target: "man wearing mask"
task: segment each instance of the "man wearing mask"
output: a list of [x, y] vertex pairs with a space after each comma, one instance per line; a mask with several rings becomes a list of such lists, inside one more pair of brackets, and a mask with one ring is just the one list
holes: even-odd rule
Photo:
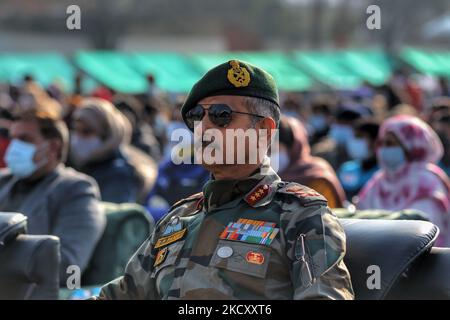
[[9, 131], [11, 142], [6, 152], [5, 159], [8, 168], [0, 170], [0, 211], [19, 212], [28, 217], [28, 234], [47, 234], [56, 236], [60, 238], [61, 257], [60, 274], [60, 284], [65, 285], [68, 274], [66, 272], [68, 266], [76, 265], [83, 271], [87, 265], [97, 242], [101, 237], [105, 224], [105, 218], [101, 209], [97, 184], [90, 178], [63, 165], [66, 156], [68, 144], [68, 129], [63, 121], [55, 118], [40, 108], [53, 101], [46, 99], [36, 104], [37, 108], [15, 115]]
[[333, 105], [331, 98], [324, 96], [319, 96], [313, 100], [311, 107], [311, 114], [308, 119], [307, 127], [309, 139], [310, 144], [313, 145], [321, 141], [325, 137], [326, 137], [330, 128], [330, 125], [333, 119], [332, 111]]
[[71, 133], [69, 158], [74, 168], [94, 178], [100, 189], [102, 200], [115, 203], [133, 202], [142, 202], [142, 198], [147, 195], [154, 180], [154, 162], [148, 155], [130, 145], [131, 135], [131, 125], [127, 118], [111, 103], [103, 99], [95, 98], [85, 98], [72, 116], [72, 129]]
[[347, 153], [352, 160], [343, 163], [338, 172], [339, 179], [346, 193], [348, 199], [352, 199], [379, 168], [377, 162], [375, 151], [376, 147], [376, 142], [379, 129], [379, 123], [375, 120], [365, 119], [357, 122], [354, 127], [354, 136], [351, 137], [346, 145]]
[[358, 108], [352, 105], [344, 105], [338, 107], [336, 111], [336, 118], [334, 123], [332, 123], [328, 132], [328, 138], [321, 141], [314, 146], [312, 152], [314, 156], [320, 157], [326, 159], [336, 171], [340, 166], [340, 165], [349, 159], [349, 155], [347, 153], [346, 145], [353, 136], [353, 130], [352, 126], [354, 122], [362, 117], [362, 115], [358, 109]]

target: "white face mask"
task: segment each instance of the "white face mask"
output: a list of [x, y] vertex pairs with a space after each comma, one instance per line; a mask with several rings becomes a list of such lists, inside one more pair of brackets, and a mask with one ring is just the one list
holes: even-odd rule
[[352, 159], [357, 160], [363, 160], [367, 159], [370, 155], [370, 151], [368, 145], [367, 140], [363, 138], [351, 138], [346, 145], [346, 149], [348, 154]]
[[9, 145], [5, 155], [5, 161], [8, 167], [13, 175], [21, 178], [25, 178], [31, 176], [39, 167], [34, 163], [33, 159], [37, 149], [35, 145], [30, 143], [25, 142], [17, 139], [13, 139]]
[[71, 138], [70, 145], [71, 146], [70, 151], [71, 156], [72, 160], [79, 164], [85, 163], [93, 153], [97, 150], [102, 147], [103, 143], [99, 137], [95, 136], [86, 138], [81, 137], [74, 133]]

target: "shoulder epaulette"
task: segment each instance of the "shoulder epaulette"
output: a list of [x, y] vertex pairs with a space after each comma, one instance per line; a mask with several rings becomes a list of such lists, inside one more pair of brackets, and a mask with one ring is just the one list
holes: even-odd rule
[[294, 196], [299, 199], [303, 206], [310, 206], [320, 204], [327, 204], [327, 199], [322, 195], [313, 189], [297, 183], [291, 182], [284, 182], [284, 186], [280, 186], [277, 192], [285, 194], [289, 194]]
[[175, 208], [179, 206], [189, 202], [195, 201], [199, 202], [197, 204], [199, 206], [203, 199], [203, 192], [199, 192], [188, 197], [180, 200], [175, 203], [169, 208], [169, 212]]
[[180, 200], [173, 204], [169, 209], [167, 215], [166, 215], [158, 221], [157, 226], [156, 224], [155, 230], [159, 229], [166, 223], [175, 216], [178, 214], [174, 212], [171, 212], [176, 208], [186, 203], [197, 201], [196, 205], [195, 203], [196, 210], [201, 209], [201, 208], [203, 201], [203, 193], [199, 192], [188, 197]]

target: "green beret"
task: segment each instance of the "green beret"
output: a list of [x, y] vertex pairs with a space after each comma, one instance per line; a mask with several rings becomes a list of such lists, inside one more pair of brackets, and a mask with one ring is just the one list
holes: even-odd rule
[[203, 98], [211, 96], [226, 95], [245, 96], [261, 98], [272, 102], [279, 106], [279, 99], [278, 92], [275, 81], [271, 75], [262, 69], [243, 61], [233, 60], [219, 65], [210, 70], [194, 85], [189, 94], [181, 109], [182, 117], [186, 123], [185, 116], [187, 112], [196, 106]]

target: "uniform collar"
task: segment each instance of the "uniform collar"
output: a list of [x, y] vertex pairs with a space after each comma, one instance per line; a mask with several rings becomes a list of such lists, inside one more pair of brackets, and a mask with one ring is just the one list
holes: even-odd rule
[[258, 170], [251, 175], [243, 179], [238, 179], [216, 180], [212, 179], [207, 182], [203, 188], [204, 200], [204, 206], [207, 212], [217, 209], [225, 209], [235, 207], [243, 200], [247, 202], [250, 206], [255, 207], [263, 206], [271, 201], [276, 190], [277, 183], [281, 182], [280, 178], [270, 166], [269, 158], [266, 158]]

